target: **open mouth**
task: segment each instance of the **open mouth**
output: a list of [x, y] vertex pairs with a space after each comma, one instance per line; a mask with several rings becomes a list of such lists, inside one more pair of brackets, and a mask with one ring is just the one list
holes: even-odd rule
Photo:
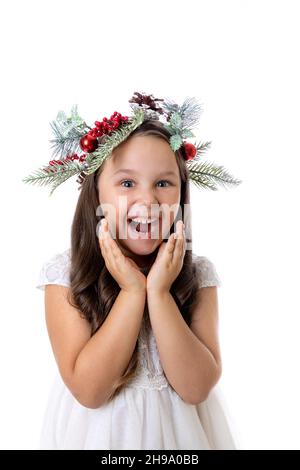
[[143, 220], [127, 218], [128, 225], [130, 230], [136, 233], [147, 234], [149, 235], [154, 232], [155, 229], [157, 229], [159, 223], [159, 219], [157, 218]]

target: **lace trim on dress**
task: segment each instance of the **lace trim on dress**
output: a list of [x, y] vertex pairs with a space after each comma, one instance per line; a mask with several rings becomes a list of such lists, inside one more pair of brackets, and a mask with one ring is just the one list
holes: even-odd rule
[[41, 269], [38, 277], [38, 281], [36, 287], [42, 290], [45, 290], [45, 284], [58, 284], [63, 286], [70, 287], [69, 273], [70, 263], [70, 248], [63, 252], [55, 255], [48, 261], [44, 263]]
[[127, 386], [140, 388], [161, 390], [162, 389], [169, 386], [169, 384], [163, 370], [160, 360], [156, 342], [152, 329], [146, 326], [146, 322], [143, 320], [138, 340], [138, 365], [136, 374], [128, 384]]
[[218, 274], [215, 267], [214, 263], [208, 258], [204, 256], [200, 256], [193, 254], [193, 258], [196, 264], [196, 270], [198, 275], [199, 281], [199, 288], [206, 287], [214, 286], [221, 287], [222, 283]]

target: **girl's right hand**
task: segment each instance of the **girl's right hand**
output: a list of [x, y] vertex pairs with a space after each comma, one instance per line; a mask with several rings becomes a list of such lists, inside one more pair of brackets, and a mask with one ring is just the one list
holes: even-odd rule
[[108, 226], [108, 221], [105, 219], [101, 219], [101, 229], [99, 235], [99, 243], [102, 255], [104, 259], [107, 268], [122, 290], [133, 292], [137, 292], [146, 291], [147, 278], [139, 269], [135, 262], [131, 259], [123, 255], [123, 254], [115, 241], [111, 236]]

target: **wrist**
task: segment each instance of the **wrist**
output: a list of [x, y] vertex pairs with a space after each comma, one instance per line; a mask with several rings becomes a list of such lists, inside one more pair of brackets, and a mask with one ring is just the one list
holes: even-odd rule
[[164, 287], [152, 287], [150, 286], [146, 288], [147, 292], [147, 295], [150, 296], [154, 294], [156, 295], [160, 295], [161, 296], [166, 295], [170, 293], [170, 291], [168, 288]]
[[129, 294], [137, 296], [145, 296], [146, 294], [146, 288], [140, 287], [138, 288], [121, 288], [121, 291], [126, 293]]

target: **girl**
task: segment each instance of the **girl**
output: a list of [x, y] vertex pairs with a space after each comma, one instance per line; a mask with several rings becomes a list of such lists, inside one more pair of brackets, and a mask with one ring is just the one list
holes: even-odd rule
[[[218, 335], [218, 306], [217, 289], [221, 284], [213, 263], [208, 258], [194, 254], [188, 247], [191, 237], [186, 237], [183, 219], [187, 225], [186, 211], [189, 204], [189, 178], [182, 150], [173, 151], [169, 144], [170, 133], [159, 121], [148, 119], [135, 129], [127, 139], [117, 146], [96, 172], [84, 178], [71, 229], [71, 247], [48, 260], [41, 269], [37, 287], [45, 291], [46, 324], [58, 369], [45, 413], [40, 444], [40, 449], [237, 449], [237, 444], [224, 399], [217, 385], [223, 371]], [[101, 225], [96, 218], [100, 207]]]

